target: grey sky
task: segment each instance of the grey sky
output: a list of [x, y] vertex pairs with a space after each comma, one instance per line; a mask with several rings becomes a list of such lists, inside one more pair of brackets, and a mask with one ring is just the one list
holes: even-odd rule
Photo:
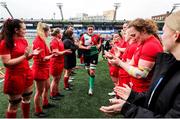
[[[60, 19], [60, 13], [58, 8], [56, 5], [57, 2], [63, 3], [63, 11], [65, 19], [76, 16], [77, 13], [87, 13], [90, 15], [102, 15], [104, 11], [114, 9], [113, 4], [117, 2], [121, 3], [121, 5], [117, 12], [117, 19], [133, 19], [139, 17], [146, 18], [150, 18], [151, 16], [161, 14], [171, 10], [174, 3], [180, 3], [180, 0], [0, 0], [0, 2], [7, 2], [8, 7], [15, 18], [32, 18], [41, 19], [39, 18], [49, 19], [53, 18], [53, 13], [56, 13], [55, 17], [56, 19]], [[9, 17], [9, 16], [6, 10], [1, 6], [0, 7], [0, 19], [1, 17], [5, 18]], [[180, 10], [180, 7], [176, 9], [176, 10]]]

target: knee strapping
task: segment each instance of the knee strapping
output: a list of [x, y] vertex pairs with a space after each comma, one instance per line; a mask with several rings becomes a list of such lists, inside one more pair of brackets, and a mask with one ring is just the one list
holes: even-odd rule
[[96, 65], [94, 64], [90, 64], [90, 69], [95, 70], [96, 69]]
[[30, 92], [22, 94], [22, 97], [27, 97], [32, 95], [33, 91]]
[[9, 99], [9, 103], [13, 105], [16, 105], [20, 103], [22, 99], [23, 98], [18, 98], [20, 99], [10, 100]]

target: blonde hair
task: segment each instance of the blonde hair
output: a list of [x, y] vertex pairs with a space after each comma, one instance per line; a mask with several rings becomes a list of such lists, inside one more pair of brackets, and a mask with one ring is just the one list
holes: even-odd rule
[[[180, 32], [180, 10], [176, 12], [175, 12], [170, 15], [165, 19], [165, 23], [171, 30]], [[177, 42], [180, 42], [180, 34], [177, 40]]]
[[37, 25], [37, 35], [38, 35], [43, 39], [45, 40], [46, 39], [45, 32], [49, 31], [50, 28], [49, 27], [46, 23], [39, 22]]
[[180, 33], [180, 10], [176, 12], [175, 12], [168, 16], [165, 20], [165, 24], [170, 28], [175, 31], [179, 31]]

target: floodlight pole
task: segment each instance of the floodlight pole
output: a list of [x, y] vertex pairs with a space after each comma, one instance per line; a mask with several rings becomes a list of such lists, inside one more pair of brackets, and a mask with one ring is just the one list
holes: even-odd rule
[[177, 3], [173, 4], [173, 7], [169, 14], [169, 15], [172, 14], [173, 11], [178, 7], [180, 7], [180, 3]]
[[53, 16], [54, 20], [55, 18], [56, 13], [54, 11]]
[[61, 3], [57, 3], [57, 7], [59, 8], [62, 20], [63, 22], [64, 19], [62, 9], [63, 4]]
[[117, 20], [116, 19], [117, 10], [120, 6], [120, 3], [114, 3], [115, 10], [114, 13], [113, 21]]
[[13, 16], [7, 6], [6, 2], [0, 2], [0, 5], [4, 7], [8, 12], [12, 19], [13, 19]]

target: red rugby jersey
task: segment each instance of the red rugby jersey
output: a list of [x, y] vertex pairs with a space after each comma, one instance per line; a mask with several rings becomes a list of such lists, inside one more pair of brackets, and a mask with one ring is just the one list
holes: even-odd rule
[[[50, 48], [52, 52], [54, 48], [55, 49], [58, 49], [60, 51], [64, 51], [64, 46], [63, 42], [59, 39], [55, 37], [53, 37], [50, 43]], [[54, 56], [51, 58], [51, 62], [58, 62], [59, 63], [64, 62], [64, 55], [60, 55], [58, 56]]]
[[[6, 45], [5, 40], [2, 40], [0, 44], [0, 55], [4, 55], [9, 54], [11, 55], [11, 59], [16, 58], [23, 55], [25, 52], [25, 50], [28, 45], [27, 40], [25, 38], [21, 37], [21, 38], [12, 39], [14, 40], [14, 47], [10, 52], [10, 49], [6, 47]], [[24, 59], [23, 61], [15, 65], [10, 66], [6, 67], [8, 70], [16, 70], [20, 69], [20, 70], [29, 68], [29, 64], [27, 59]]]

